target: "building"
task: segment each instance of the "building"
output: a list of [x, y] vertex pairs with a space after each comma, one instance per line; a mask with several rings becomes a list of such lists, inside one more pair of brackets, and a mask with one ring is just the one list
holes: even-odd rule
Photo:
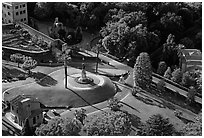
[[17, 123], [19, 126], [23, 126], [25, 122], [26, 119], [28, 119], [30, 127], [34, 127], [42, 123], [43, 121], [43, 115], [42, 110], [40, 106], [40, 102], [36, 99], [31, 96], [27, 95], [18, 95], [18, 96], [11, 100], [10, 103], [12, 118], [16, 124]]
[[202, 54], [200, 50], [194, 49], [181, 49], [180, 66], [180, 67], [182, 70], [182, 72], [196, 70], [196, 69], [201, 70], [202, 70]]
[[2, 23], [5, 24], [19, 22], [28, 23], [28, 18], [27, 7], [27, 3], [25, 2], [3, 2], [2, 5]]

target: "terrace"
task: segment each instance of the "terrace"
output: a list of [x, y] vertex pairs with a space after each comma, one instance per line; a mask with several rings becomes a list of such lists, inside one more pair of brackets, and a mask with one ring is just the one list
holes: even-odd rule
[[36, 36], [34, 36], [28, 32], [29, 31], [25, 29], [18, 25], [11, 25], [7, 28], [3, 28], [2, 31], [2, 42], [3, 48], [19, 50], [19, 51], [32, 52], [43, 52], [48, 51], [50, 45], [49, 44], [49, 43]]

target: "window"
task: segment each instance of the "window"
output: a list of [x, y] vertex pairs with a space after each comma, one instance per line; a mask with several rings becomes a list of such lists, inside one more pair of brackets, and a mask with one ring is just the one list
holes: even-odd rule
[[22, 6], [23, 5], [20, 5], [20, 9]]
[[23, 4], [23, 7], [25, 7], [25, 4]]
[[16, 11], [16, 15], [19, 15], [18, 11], [17, 13]]
[[30, 104], [28, 104], [28, 107], [30, 107]]
[[10, 15], [10, 12], [8, 12], [8, 15]]
[[20, 14], [22, 14], [22, 11], [20, 11]]
[[24, 15], [25, 14], [25, 10], [23, 10]]
[[24, 21], [26, 21], [26, 18], [24, 18]]
[[12, 21], [8, 20], [9, 23], [12, 23], [10, 22]]
[[15, 9], [18, 9], [18, 6], [15, 6]]
[[7, 6], [3, 4], [4, 9], [5, 7]]
[[[14, 108], [15, 107], [11, 106], [11, 109], [14, 110]], [[5, 19], [5, 21], [6, 21], [6, 20]]]
[[16, 111], [17, 113], [18, 115], [18, 110]]
[[11, 9], [10, 8], [7, 4], [7, 9]]
[[21, 19], [21, 22], [23, 22], [23, 19]]
[[39, 116], [37, 116], [37, 119], [39, 119]]

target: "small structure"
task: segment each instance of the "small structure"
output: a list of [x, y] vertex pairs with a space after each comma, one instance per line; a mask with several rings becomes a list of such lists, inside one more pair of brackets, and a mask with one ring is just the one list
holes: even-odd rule
[[23, 126], [25, 122], [26, 118], [27, 120], [28, 118], [29, 124], [31, 128], [36, 126], [42, 123], [43, 121], [43, 115], [42, 110], [40, 106], [40, 102], [35, 98], [31, 97], [33, 96], [25, 95], [18, 95], [18, 96], [11, 100], [10, 103], [12, 118], [13, 118], [15, 123], [19, 124], [19, 126]]
[[2, 5], [2, 20], [3, 24], [13, 23], [15, 22], [19, 22], [28, 23], [28, 18], [27, 7], [27, 3], [25, 2], [3, 2]]
[[197, 69], [202, 70], [202, 54], [200, 50], [194, 49], [181, 49], [180, 52], [181, 52], [180, 61], [180, 67], [182, 70], [182, 72], [191, 71]]

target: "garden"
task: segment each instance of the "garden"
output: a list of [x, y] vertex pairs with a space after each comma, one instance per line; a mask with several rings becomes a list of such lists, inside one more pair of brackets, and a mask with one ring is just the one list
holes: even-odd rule
[[21, 27], [21, 26], [16, 24], [16, 25], [13, 26], [13, 29], [11, 29], [8, 31], [2, 31], [3, 35], [2, 38], [2, 45], [6, 47], [13, 48], [21, 50], [32, 51], [41, 51], [48, 50], [49, 48], [49, 44], [41, 38], [40, 37], [31, 35], [27, 30]]

